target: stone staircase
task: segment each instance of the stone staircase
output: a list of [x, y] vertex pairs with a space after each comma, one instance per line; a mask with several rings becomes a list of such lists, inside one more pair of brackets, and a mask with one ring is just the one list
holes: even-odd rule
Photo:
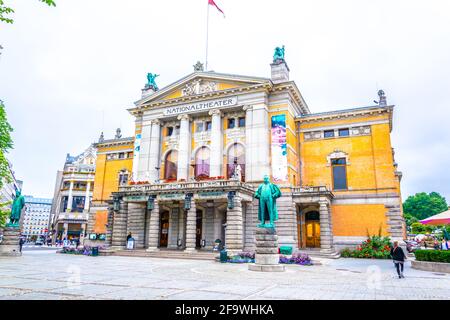
[[101, 255], [126, 256], [124, 257], [140, 257], [157, 258], [178, 259], [201, 260], [215, 260], [218, 255], [218, 253], [205, 252], [197, 251], [191, 253], [187, 253], [183, 251], [169, 250], [162, 250], [154, 252], [148, 252], [145, 250], [120, 250], [116, 251], [100, 252]]

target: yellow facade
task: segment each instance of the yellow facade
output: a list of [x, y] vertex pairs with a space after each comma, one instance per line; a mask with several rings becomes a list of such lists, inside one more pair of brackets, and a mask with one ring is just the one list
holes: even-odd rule
[[[128, 157], [125, 159], [107, 159], [107, 154], [114, 154], [123, 153], [127, 155], [132, 155], [133, 143], [132, 141], [128, 143], [116, 146], [112, 143], [104, 145], [100, 144], [97, 147], [97, 154], [95, 178], [92, 203], [98, 205], [105, 204], [106, 201], [110, 200], [112, 192], [117, 192], [119, 187], [119, 175], [121, 171], [132, 172], [133, 157]], [[106, 233], [107, 215], [107, 210], [97, 210], [95, 213], [95, 222], [93, 230], [94, 233]]]

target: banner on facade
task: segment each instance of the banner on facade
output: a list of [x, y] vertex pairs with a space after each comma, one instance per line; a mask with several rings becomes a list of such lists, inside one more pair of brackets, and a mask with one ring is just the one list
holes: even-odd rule
[[272, 174], [274, 182], [288, 181], [288, 172], [287, 149], [286, 120], [286, 115], [276, 115], [272, 116], [271, 135], [272, 140], [271, 143], [272, 165]]
[[139, 159], [141, 143], [142, 134], [140, 133], [139, 133], [135, 135], [135, 136], [133, 160], [133, 171], [131, 181], [136, 182], [138, 179], [137, 175], [139, 164]]

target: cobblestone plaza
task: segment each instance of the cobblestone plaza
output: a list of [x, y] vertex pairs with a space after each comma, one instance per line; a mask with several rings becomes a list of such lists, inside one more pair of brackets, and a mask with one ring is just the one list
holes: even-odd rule
[[267, 274], [249, 271], [246, 264], [221, 264], [213, 261], [197, 260], [184, 260], [130, 257], [93, 257], [56, 254], [54, 250], [43, 250], [25, 251], [22, 257], [14, 258], [0, 258], [0, 300], [80, 300], [127, 299], [174, 300], [253, 300], [276, 299], [370, 299], [383, 300], [387, 299], [450, 300], [450, 275], [415, 270], [410, 268], [410, 261], [405, 266], [405, 279], [397, 279], [391, 260], [327, 259], [316, 260], [322, 265], [306, 266], [288, 266], [286, 273], [273, 273], [267, 278]]

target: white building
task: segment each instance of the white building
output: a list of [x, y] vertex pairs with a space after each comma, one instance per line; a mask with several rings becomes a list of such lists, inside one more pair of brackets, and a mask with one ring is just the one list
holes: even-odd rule
[[51, 230], [53, 241], [57, 239], [64, 239], [81, 238], [80, 241], [84, 237], [88, 220], [88, 215], [94, 183], [96, 154], [96, 150], [92, 145], [78, 156], [67, 155], [63, 170], [57, 172], [57, 176], [51, 214], [52, 219], [49, 225], [49, 230]]
[[48, 232], [48, 227], [52, 202], [52, 199], [39, 198], [35, 198], [32, 196], [25, 196], [25, 211], [23, 219], [22, 234], [29, 240], [36, 240], [31, 238], [46, 237]]

